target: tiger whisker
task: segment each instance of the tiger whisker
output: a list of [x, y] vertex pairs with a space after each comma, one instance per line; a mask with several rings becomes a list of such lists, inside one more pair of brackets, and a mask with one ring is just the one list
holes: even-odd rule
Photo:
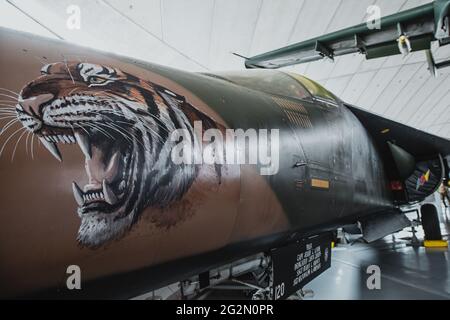
[[23, 130], [27, 130], [26, 129], [25, 127], [22, 127], [20, 128], [10, 135], [5, 141], [0, 151], [0, 158], [2, 154], [9, 141], [18, 133]]
[[15, 155], [18, 145], [22, 138], [27, 132], [28, 131], [24, 131], [19, 137], [14, 147], [11, 159], [11, 162], [13, 162]]
[[88, 125], [87, 126], [95, 129], [99, 131], [104, 135], [109, 138], [114, 139], [114, 137], [113, 137], [107, 132], [97, 126], [92, 123], [84, 123], [84, 125]]
[[[121, 112], [114, 110], [100, 110], [99, 113], [100, 113], [104, 111], [106, 113], [111, 113], [116, 114], [120, 116], [125, 117], [125, 115]], [[160, 140], [163, 141], [163, 138], [156, 132], [150, 127], [146, 124], [141, 122], [146, 128], [159, 137]], [[157, 124], [158, 128], [165, 130], [168, 134], [169, 133], [168, 129], [161, 126], [162, 125]], [[130, 124], [127, 122], [118, 120], [116, 121], [115, 119], [115, 122], [123, 123], [126, 124]], [[133, 120], [137, 121], [138, 120], [137, 116], [136, 119]], [[156, 116], [155, 119], [157, 119]]]
[[[166, 128], [162, 126], [158, 123], [156, 123], [156, 126], [161, 129], [167, 132], [168, 134], [169, 132], [170, 131]], [[155, 119], [160, 120], [158, 121], [162, 120], [153, 115], [149, 114], [150, 115]], [[140, 119], [136, 116], [134, 117], [135, 119], [133, 120], [137, 120], [136, 121]], [[150, 127], [149, 129], [151, 129]]]
[[[162, 120], [153, 114], [149, 112], [145, 111], [144, 112], [146, 116], [149, 116], [156, 120], [160, 121]], [[167, 128], [161, 127], [158, 123], [158, 126], [165, 130], [169, 133], [169, 130]], [[138, 118], [136, 117], [138, 116], [134, 115], [135, 118]]]
[[[13, 101], [7, 100], [0, 100], [0, 103], [13, 103]], [[8, 106], [13, 107], [15, 107], [15, 104], [11, 105], [8, 104]]]
[[[139, 123], [144, 126], [147, 129], [156, 135], [161, 140], [159, 141], [164, 141], [163, 137], [151, 127], [150, 126], [148, 123], [141, 123], [143, 122]], [[170, 133], [168, 129], [157, 124], [156, 124], [159, 129], [163, 129], [165, 132], [169, 134]]]
[[114, 139], [115, 138], [106, 131], [100, 128], [96, 125], [92, 123], [84, 123], [90, 128], [98, 131], [106, 137], [110, 139]]
[[[135, 139], [130, 139], [131, 143], [133, 140], [137, 141], [145, 150], [145, 148], [144, 144], [140, 141], [139, 141], [138, 137], [134, 134], [130, 134], [129, 132], [125, 131], [125, 134], [130, 135], [130, 136]], [[103, 123], [103, 125], [109, 127], [109, 128], [115, 130], [113, 129], [119, 130], [120, 134], [121, 133], [120, 129], [124, 129], [117, 125], [113, 123], [107, 123], [109, 124]], [[125, 136], [124, 134], [121, 135]]]
[[137, 138], [130, 134], [129, 132], [120, 130], [122, 128], [114, 126], [110, 123], [99, 123], [98, 125], [108, 129], [113, 130], [130, 142], [133, 142], [133, 138]]
[[[123, 128], [121, 126], [117, 125], [113, 122], [103, 122], [98, 124], [105, 126], [109, 128], [119, 130], [122, 135], [127, 136], [131, 138], [132, 137], [137, 138], [136, 136]], [[123, 122], [122, 120], [122, 123], [125, 123], [129, 125], [131, 123]]]
[[[144, 128], [148, 130], [152, 133], [158, 138], [160, 142], [162, 142], [165, 140], [147, 124], [143, 123], [139, 123], [144, 126]], [[115, 121], [119, 123], [125, 123], [126, 125], [126, 122], [120, 121]]]
[[18, 97], [20, 96], [19, 93], [5, 88], [0, 87], [0, 90], [3, 90], [16, 95]]
[[[85, 128], [81, 125], [77, 123], [74, 124], [74, 125], [86, 132], [87, 135], [90, 136], [90, 132]], [[73, 130], [73, 126], [71, 124], [71, 126]]]
[[[0, 117], [0, 120], [13, 119], [16, 117], [13, 116], [3, 116], [5, 117]], [[12, 120], [8, 120], [10, 121]]]
[[28, 147], [30, 135], [32, 132], [30, 131], [29, 130], [25, 140], [25, 146], [27, 157], [29, 154]]
[[[151, 117], [159, 121], [160, 119], [156, 116], [148, 111], [140, 110], [143, 114]], [[119, 115], [121, 115], [126, 118], [126, 116], [124, 112], [122, 111], [121, 110]], [[121, 104], [125, 106], [129, 110], [130, 110], [126, 104], [126, 103], [121, 102]], [[137, 117], [133, 112], [133, 119], [136, 119]], [[100, 100], [103, 102], [109, 102], [109, 100]], [[106, 111], [111, 111], [109, 110], [99, 110], [99, 112]]]
[[[89, 131], [82, 127], [81, 125], [75, 124], [77, 126], [84, 131], [85, 131], [88, 136], [90, 136], [90, 135]], [[71, 124], [72, 130], [74, 129], [72, 125]]]
[[9, 120], [9, 122], [3, 126], [0, 130], [1, 131], [6, 130], [6, 126], [7, 126], [12, 122], [18, 121], [17, 117], [16, 119]]
[[31, 137], [32, 137], [31, 140], [31, 155], [33, 161], [34, 159], [34, 142], [35, 134], [32, 134]]
[[3, 106], [1, 107], [0, 108], [0, 112], [3, 112], [16, 113], [15, 109], [6, 107], [2, 104], [0, 104], [0, 106]]
[[112, 123], [102, 123], [98, 125], [101, 125], [109, 129], [113, 130], [117, 132], [126, 139], [131, 142], [134, 140], [140, 143], [143, 148], [145, 146], [139, 141], [138, 137], [134, 134], [130, 134], [130, 132], [126, 131], [121, 127]]
[[[122, 117], [127, 118], [127, 116], [123, 111], [119, 110], [106, 110], [102, 109], [104, 110], [94, 110], [89, 112], [100, 114], [109, 113], [117, 115]], [[148, 112], [144, 111], [145, 115], [149, 116], [159, 121], [160, 121], [160, 119], [154, 115]], [[156, 125], [161, 129], [169, 133], [169, 130], [166, 128], [157, 123]], [[149, 127], [146, 127], [150, 130], [156, 135], [160, 135], [159, 134]], [[110, 101], [106, 99], [102, 99], [97, 102], [108, 102]], [[138, 120], [137, 116], [133, 114], [133, 120]], [[160, 136], [158, 137], [162, 140], [164, 139]]]
[[92, 123], [91, 124], [93, 127], [94, 128], [102, 132], [106, 135], [112, 139], [114, 139], [114, 138], [108, 131], [104, 129], [97, 123], [96, 124]]
[[[17, 102], [17, 97], [12, 96], [7, 94], [1, 93], [0, 92], [0, 96], [1, 96], [13, 99], [13, 101]], [[10, 102], [12, 102], [11, 100]]]
[[74, 78], [73, 77], [71, 73], [67, 63], [67, 59], [63, 56], [64, 58], [64, 62], [67, 70], [71, 79], [73, 84], [75, 84]]
[[[119, 127], [115, 127], [111, 125], [113, 124], [102, 123], [97, 124], [100, 125], [104, 127], [115, 131], [125, 138], [127, 140], [131, 142], [134, 140], [129, 136], [129, 132], [124, 132], [119, 129]], [[137, 137], [131, 136], [135, 138]]]
[[0, 132], [0, 136], [5, 132], [13, 125], [17, 122], [19, 121], [17, 119], [13, 119], [9, 121], [6, 125], [2, 127]]
[[14, 112], [13, 112], [6, 110], [0, 110], [0, 114], [7, 115], [16, 116], [17, 118], [17, 114]]

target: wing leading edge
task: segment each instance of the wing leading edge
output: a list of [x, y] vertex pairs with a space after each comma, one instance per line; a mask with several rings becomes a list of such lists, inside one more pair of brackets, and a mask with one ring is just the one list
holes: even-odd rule
[[436, 41], [442, 46], [450, 43], [449, 22], [449, 16], [450, 0], [437, 0], [431, 3], [395, 14], [381, 18], [379, 28], [374, 28], [372, 24], [364, 23], [351, 27], [291, 45], [246, 59], [245, 64], [246, 68], [267, 68], [271, 69], [318, 60], [325, 58], [334, 59], [334, 57], [358, 52], [363, 54], [369, 59], [422, 50], [430, 49], [431, 42]]

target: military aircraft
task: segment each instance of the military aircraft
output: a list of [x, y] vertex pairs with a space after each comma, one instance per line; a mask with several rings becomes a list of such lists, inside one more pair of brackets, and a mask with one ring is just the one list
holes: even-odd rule
[[[432, 193], [449, 177], [447, 158], [450, 154], [450, 141], [381, 117], [346, 103], [312, 80], [297, 74], [270, 69], [292, 64], [359, 51], [370, 57], [402, 53], [397, 41], [401, 36], [409, 51], [422, 49], [434, 39], [443, 45], [448, 43], [448, 1], [437, 2], [382, 19], [380, 31], [363, 25], [247, 59], [246, 67], [260, 69], [214, 73], [191, 73], [11, 30], [0, 28], [0, 120], [2, 128], [0, 150], [1, 229], [0, 236], [0, 297], [103, 298], [127, 298], [198, 275], [200, 283], [212, 283], [212, 271], [246, 257], [263, 254], [323, 235], [349, 224], [358, 224], [366, 241], [373, 241], [408, 226], [410, 222], [401, 211], [401, 206], [419, 202]], [[74, 268], [81, 270], [81, 288], [68, 288], [68, 277]], [[321, 262], [327, 262], [328, 251], [324, 250]]]

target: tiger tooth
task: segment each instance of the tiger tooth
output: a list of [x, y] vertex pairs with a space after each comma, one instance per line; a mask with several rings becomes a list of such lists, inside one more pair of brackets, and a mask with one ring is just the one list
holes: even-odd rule
[[119, 152], [116, 152], [111, 158], [109, 161], [108, 167], [106, 168], [105, 173], [108, 176], [112, 174], [115, 170], [117, 170], [119, 154]]
[[82, 151], [87, 159], [91, 159], [92, 156], [91, 151], [91, 147], [89, 139], [90, 138], [86, 135], [78, 133], [80, 132], [75, 132], [75, 138]]
[[68, 143], [70, 143], [71, 142], [68, 136], [66, 135], [63, 136], [65, 142]]
[[104, 179], [102, 183], [104, 198], [107, 203], [111, 205], [114, 205], [116, 202], [117, 204], [117, 198], [114, 193], [110, 188], [107, 183], [105, 179]]
[[50, 142], [46, 140], [42, 137], [39, 138], [42, 143], [47, 149], [58, 161], [62, 162], [62, 158], [59, 150], [56, 144], [52, 142]]
[[77, 182], [72, 182], [72, 186], [74, 197], [78, 205], [81, 206], [84, 204], [83, 193], [81, 189], [76, 183]]

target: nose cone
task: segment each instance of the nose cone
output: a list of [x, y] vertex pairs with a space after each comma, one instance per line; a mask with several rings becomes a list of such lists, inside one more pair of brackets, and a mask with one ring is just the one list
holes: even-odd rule
[[41, 107], [47, 102], [53, 99], [54, 95], [50, 93], [44, 93], [46, 94], [42, 94], [24, 99], [20, 100], [20, 104], [25, 112], [32, 116], [40, 116], [41, 112]]

